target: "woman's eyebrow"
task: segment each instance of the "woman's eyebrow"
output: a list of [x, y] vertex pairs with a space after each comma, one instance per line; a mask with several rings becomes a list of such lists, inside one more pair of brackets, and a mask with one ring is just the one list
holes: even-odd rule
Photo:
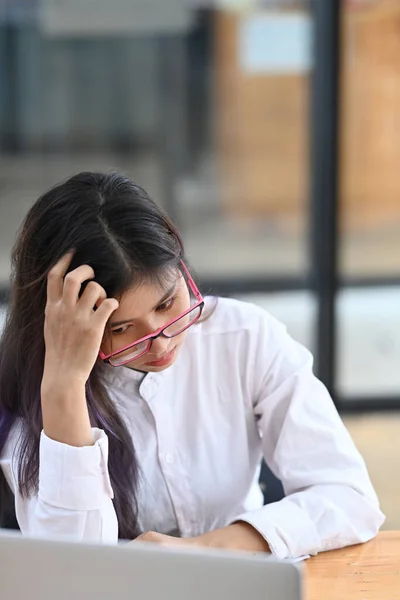
[[169, 288], [163, 296], [157, 303], [153, 308], [152, 310], [155, 310], [169, 298], [173, 293], [176, 289], [177, 285], [177, 281], [175, 281], [173, 285]]
[[[176, 289], [177, 285], [176, 281], [166, 292], [153, 308], [152, 310], [156, 310], [161, 304], [167, 300]], [[130, 322], [134, 321], [134, 319], [125, 319], [127, 320], [111, 322], [108, 326], [112, 328], [120, 326]]]

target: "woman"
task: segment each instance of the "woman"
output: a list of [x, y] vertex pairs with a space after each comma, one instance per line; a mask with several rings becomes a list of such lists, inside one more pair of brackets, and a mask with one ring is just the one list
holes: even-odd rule
[[[54, 535], [101, 542], [116, 542], [118, 538], [255, 551], [270, 551], [279, 558], [294, 557], [370, 540], [384, 521], [365, 467], [323, 385], [312, 374], [312, 355], [288, 336], [284, 327], [264, 311], [252, 305], [228, 299], [203, 299], [188, 271], [180, 236], [164, 212], [135, 183], [118, 174], [80, 173], [43, 195], [29, 211], [13, 253], [13, 276], [10, 303], [0, 349], [0, 453], [2, 470], [15, 496], [16, 515], [23, 534]], [[257, 480], [262, 456], [284, 485], [285, 499], [263, 507]]]

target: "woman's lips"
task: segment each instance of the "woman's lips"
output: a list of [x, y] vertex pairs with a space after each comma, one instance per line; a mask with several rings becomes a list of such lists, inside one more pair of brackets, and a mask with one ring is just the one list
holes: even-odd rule
[[175, 352], [176, 347], [174, 347], [170, 352], [158, 360], [146, 363], [145, 362], [145, 366], [161, 367], [164, 366], [168, 365], [172, 360]]

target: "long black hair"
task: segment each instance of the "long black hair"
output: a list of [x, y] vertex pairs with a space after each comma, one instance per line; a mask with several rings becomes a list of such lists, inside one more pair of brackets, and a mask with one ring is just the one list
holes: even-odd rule
[[[84, 263], [94, 268], [95, 279], [105, 290], [108, 297], [120, 297], [127, 289], [144, 281], [159, 281], [173, 269], [178, 269], [184, 252], [181, 238], [175, 226], [164, 212], [141, 187], [123, 175], [85, 172], [74, 176], [50, 190], [38, 199], [26, 216], [12, 254], [12, 270], [10, 299], [4, 328], [0, 343], [0, 456], [13, 427], [18, 423], [22, 424], [18, 458], [18, 484], [20, 493], [26, 497], [37, 492], [39, 469], [39, 444], [42, 422], [40, 390], [44, 364], [45, 349], [43, 333], [47, 277], [49, 270], [71, 249], [76, 250], [69, 271]], [[90, 375], [86, 388], [87, 404], [92, 425], [102, 428], [109, 437], [109, 470], [114, 493], [114, 504], [118, 520], [120, 538], [133, 539], [137, 534], [137, 503], [138, 469], [131, 437], [107, 391], [104, 379], [104, 365], [98, 360]]]

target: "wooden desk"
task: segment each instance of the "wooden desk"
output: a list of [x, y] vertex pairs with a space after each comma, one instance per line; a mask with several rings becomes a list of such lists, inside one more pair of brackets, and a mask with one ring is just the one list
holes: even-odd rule
[[305, 585], [306, 589], [305, 600], [400, 600], [400, 531], [386, 531], [379, 534], [377, 538], [368, 543], [321, 554], [306, 561], [305, 566]]

